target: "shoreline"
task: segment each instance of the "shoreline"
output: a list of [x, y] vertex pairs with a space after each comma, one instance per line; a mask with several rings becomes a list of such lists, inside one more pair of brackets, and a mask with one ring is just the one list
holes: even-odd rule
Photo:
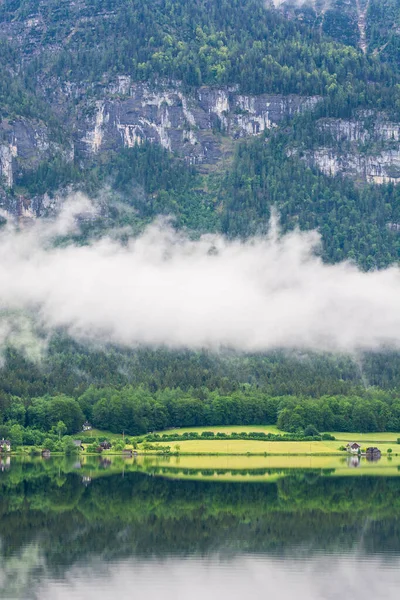
[[[260, 457], [281, 456], [315, 456], [326, 457], [333, 456], [366, 458], [365, 452], [359, 455], [345, 452], [295, 452], [297, 453], [289, 452], [169, 452], [171, 453], [149, 451], [145, 452], [137, 451], [136, 455], [127, 455], [120, 452], [106, 452], [100, 453], [82, 452], [74, 454], [67, 454], [63, 452], [51, 452], [49, 456], [57, 456], [80, 457], [85, 456], [96, 457], [119, 457], [127, 459], [150, 456], [154, 456], [167, 458], [169, 457], [200, 456], [256, 456]], [[0, 458], [5, 457], [27, 457], [48, 458], [43, 456], [39, 453], [21, 452], [11, 452], [0, 456]], [[400, 453], [389, 453], [383, 452], [382, 455], [388, 457], [400, 456]]]

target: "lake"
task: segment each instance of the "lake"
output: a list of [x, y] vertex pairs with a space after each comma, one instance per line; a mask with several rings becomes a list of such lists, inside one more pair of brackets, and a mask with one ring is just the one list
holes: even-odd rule
[[309, 464], [291, 464], [287, 457], [253, 457], [202, 457], [199, 463], [195, 457], [161, 459], [149, 457], [137, 460], [93, 458], [12, 459], [0, 461], [0, 599], [28, 600], [182, 599], [263, 599], [332, 600], [351, 595], [367, 600], [398, 598], [400, 582], [400, 476], [396, 460], [383, 459], [374, 465], [362, 460], [357, 465], [346, 458], [308, 457]]

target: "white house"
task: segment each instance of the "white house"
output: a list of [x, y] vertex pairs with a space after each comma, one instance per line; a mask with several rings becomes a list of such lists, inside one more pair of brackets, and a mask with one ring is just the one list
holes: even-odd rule
[[351, 442], [353, 443], [348, 443], [346, 447], [347, 451], [354, 454], [358, 454], [361, 449], [361, 445], [356, 442]]
[[1, 441], [0, 439], [0, 452], [10, 452], [11, 450], [11, 444], [10, 440], [5, 440], [4, 437]]

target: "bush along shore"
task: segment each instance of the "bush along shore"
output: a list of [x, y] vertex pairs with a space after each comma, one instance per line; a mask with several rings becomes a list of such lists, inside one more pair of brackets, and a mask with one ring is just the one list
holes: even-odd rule
[[146, 435], [143, 439], [148, 442], [167, 442], [194, 440], [246, 440], [275, 442], [292, 441], [303, 441], [307, 442], [322, 441], [335, 441], [335, 437], [328, 433], [321, 434], [313, 428], [310, 428], [310, 431], [305, 430], [304, 434], [288, 434], [290, 433], [278, 434], [261, 432], [235, 432], [229, 433], [208, 431], [198, 432], [185, 432], [181, 434], [172, 433], [152, 434]]
[[[336, 437], [327, 433], [320, 433], [311, 427], [302, 434], [285, 434], [266, 433], [261, 431], [247, 432], [234, 432], [230, 433], [209, 431], [176, 433], [153, 433], [143, 436], [133, 438], [125, 437], [115, 437], [111, 440], [106, 436], [84, 436], [79, 440], [69, 436], [58, 437], [54, 434], [48, 434], [40, 445], [29, 445], [17, 444], [13, 446], [11, 454], [27, 454], [38, 455], [45, 451], [57, 454], [76, 454], [83, 452], [90, 454], [99, 454], [105, 452], [112, 454], [120, 454], [126, 452], [134, 452], [138, 454], [146, 453], [167, 454], [180, 454], [180, 447], [176, 445], [172, 447], [163, 443], [182, 442], [191, 440], [208, 441], [254, 441], [277, 442], [305, 442], [334, 441]], [[242, 446], [242, 451], [246, 449]]]

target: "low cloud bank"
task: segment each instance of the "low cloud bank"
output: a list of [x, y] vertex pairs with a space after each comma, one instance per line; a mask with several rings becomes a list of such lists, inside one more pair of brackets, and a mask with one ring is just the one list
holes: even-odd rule
[[245, 242], [229, 241], [220, 236], [207, 235], [195, 242], [175, 232], [164, 222], [154, 223], [138, 238], [125, 245], [106, 237], [87, 246], [69, 245], [55, 248], [51, 241], [55, 234], [64, 234], [76, 225], [75, 213], [91, 208], [80, 200], [66, 206], [58, 219], [52, 224], [40, 222], [21, 233], [11, 226], [0, 232], [0, 344], [11, 342], [33, 349], [33, 333], [40, 330], [44, 336], [61, 327], [76, 339], [110, 342], [127, 346], [143, 345], [216, 350], [227, 347], [243, 351], [266, 351], [276, 348], [294, 348], [352, 352], [389, 346], [400, 348], [400, 272], [398, 266], [377, 272], [363, 273], [350, 263], [325, 265], [315, 253], [320, 241], [317, 232], [295, 232], [281, 237], [273, 224], [269, 236]]

